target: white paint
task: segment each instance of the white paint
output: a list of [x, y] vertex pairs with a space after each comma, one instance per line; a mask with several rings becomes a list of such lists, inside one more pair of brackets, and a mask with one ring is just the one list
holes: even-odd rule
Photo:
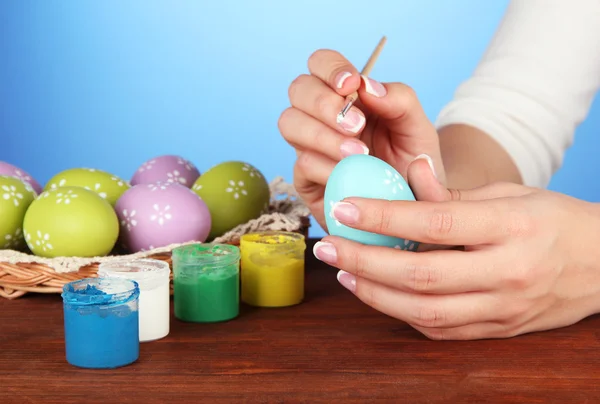
[[169, 331], [170, 301], [169, 280], [167, 277], [167, 281], [157, 285], [152, 289], [146, 290], [140, 289], [139, 306], [139, 320], [140, 326], [139, 331], [140, 342], [144, 342], [156, 340], [163, 338], [168, 335]]
[[115, 277], [126, 278], [138, 282], [140, 291], [139, 302], [139, 342], [146, 342], [161, 339], [168, 335], [170, 330], [170, 268], [166, 262], [153, 259], [124, 260], [105, 262], [100, 265], [98, 272], [99, 277]]

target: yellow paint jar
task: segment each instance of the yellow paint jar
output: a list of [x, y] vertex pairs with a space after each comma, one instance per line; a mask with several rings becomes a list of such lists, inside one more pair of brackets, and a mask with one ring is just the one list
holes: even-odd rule
[[268, 232], [254, 233], [243, 235], [240, 240], [241, 262], [241, 300], [245, 303], [253, 306], [266, 307], [284, 307], [298, 304], [304, 299], [305, 253], [306, 245], [304, 236], [295, 232]]

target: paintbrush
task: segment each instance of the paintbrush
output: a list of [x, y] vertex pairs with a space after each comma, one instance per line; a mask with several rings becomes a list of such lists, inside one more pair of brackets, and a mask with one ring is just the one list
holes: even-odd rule
[[[370, 73], [386, 42], [387, 38], [383, 36], [374, 50], [371, 55], [361, 72], [361, 75], [367, 77]], [[346, 104], [342, 110], [338, 113], [337, 118], [337, 122], [341, 123], [350, 109], [358, 99], [358, 90], [346, 97]]]

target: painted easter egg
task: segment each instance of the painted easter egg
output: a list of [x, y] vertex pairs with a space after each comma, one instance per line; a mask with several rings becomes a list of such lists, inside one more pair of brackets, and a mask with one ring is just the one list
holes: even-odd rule
[[44, 257], [72, 256], [85, 257], [104, 256], [111, 252], [118, 238], [119, 226], [117, 216], [112, 206], [95, 192], [76, 186], [65, 186], [45, 191], [31, 204], [24, 217], [23, 228], [26, 242], [32, 252], [36, 255]]
[[94, 192], [114, 206], [119, 197], [131, 186], [126, 181], [108, 172], [91, 168], [72, 168], [61, 172], [52, 177], [45, 186], [44, 190], [54, 189], [65, 186], [78, 186]]
[[15, 177], [9, 176], [0, 176], [0, 249], [13, 249], [17, 250], [24, 247], [24, 242], [22, 229], [23, 219], [28, 208], [35, 198], [35, 192], [31, 186]]
[[163, 155], [151, 159], [143, 163], [136, 171], [131, 180], [131, 185], [148, 184], [160, 182], [163, 183], [177, 183], [185, 186], [191, 188], [192, 185], [200, 175], [199, 170], [189, 161], [180, 156], [172, 155]]
[[42, 187], [30, 174], [23, 170], [9, 163], [0, 160], [0, 176], [8, 176], [15, 177], [28, 184], [35, 192], [38, 196], [42, 191]]
[[348, 227], [342, 224], [332, 216], [332, 208], [335, 203], [349, 197], [357, 197], [390, 200], [403, 200], [414, 201], [415, 197], [405, 180], [391, 165], [375, 157], [368, 155], [352, 155], [343, 159], [336, 165], [327, 182], [324, 197], [324, 211], [329, 234], [342, 237], [364, 244], [391, 247], [406, 250], [417, 250], [419, 243], [394, 237], [372, 233]]
[[115, 207], [121, 225], [120, 242], [124, 248], [132, 252], [148, 250], [176, 243], [182, 243], [190, 241], [204, 242], [207, 238], [211, 225], [211, 219], [209, 211], [205, 203], [192, 191], [183, 185], [175, 183], [156, 183], [152, 184], [140, 184], [132, 187], [120, 198]]
[[194, 184], [192, 188], [204, 201], [207, 205], [212, 218], [212, 226], [209, 239], [220, 236], [235, 227], [259, 216], [268, 209], [270, 198], [270, 192], [269, 185], [260, 171], [247, 163], [235, 161], [220, 163], [206, 171]]

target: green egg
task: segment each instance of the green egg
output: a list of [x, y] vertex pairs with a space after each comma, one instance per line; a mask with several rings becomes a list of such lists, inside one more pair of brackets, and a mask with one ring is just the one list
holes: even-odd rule
[[14, 177], [4, 176], [0, 176], [0, 249], [13, 249], [17, 250], [24, 247], [23, 230], [22, 225], [25, 214], [28, 208], [35, 198], [35, 192], [29, 185]]
[[114, 206], [122, 194], [130, 188], [130, 185], [124, 180], [110, 173], [101, 170], [90, 168], [72, 168], [59, 173], [50, 179], [44, 188], [45, 191], [65, 186], [78, 186], [93, 191]]
[[62, 256], [90, 257], [104, 256], [111, 252], [117, 240], [119, 233], [119, 222], [113, 207], [96, 193], [81, 187], [69, 186], [64, 186], [43, 192], [29, 207], [24, 217], [23, 228], [26, 243], [35, 255], [52, 258]]
[[220, 163], [213, 167], [200, 176], [193, 185], [192, 190], [198, 194], [208, 206], [211, 216], [212, 224], [209, 239], [220, 236], [238, 225], [259, 217], [268, 208], [270, 200], [270, 192], [269, 185], [260, 171], [251, 165], [243, 162], [235, 161]]

